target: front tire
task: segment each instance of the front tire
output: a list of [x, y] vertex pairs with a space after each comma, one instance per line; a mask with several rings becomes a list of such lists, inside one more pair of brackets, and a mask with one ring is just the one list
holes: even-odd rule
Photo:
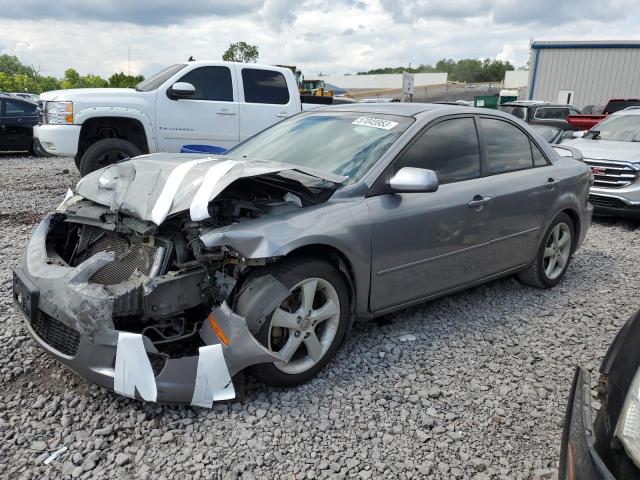
[[575, 234], [572, 220], [567, 214], [561, 213], [554, 220], [544, 235], [534, 260], [528, 267], [517, 275], [522, 282], [539, 288], [551, 288], [560, 282], [565, 274], [572, 257]]
[[108, 138], [97, 141], [88, 148], [83, 155], [80, 161], [80, 175], [84, 176], [94, 171], [104, 167], [142, 154], [141, 150], [135, 145], [128, 141], [116, 138]]
[[265, 268], [262, 273], [272, 275], [291, 291], [290, 295], [261, 327], [256, 336], [257, 340], [270, 350], [284, 356], [289, 361], [275, 363], [261, 364], [251, 367], [251, 373], [260, 381], [273, 387], [290, 387], [299, 385], [314, 377], [334, 357], [348, 330], [349, 318], [349, 294], [343, 277], [331, 264], [317, 259], [303, 257], [284, 261], [272, 267]]

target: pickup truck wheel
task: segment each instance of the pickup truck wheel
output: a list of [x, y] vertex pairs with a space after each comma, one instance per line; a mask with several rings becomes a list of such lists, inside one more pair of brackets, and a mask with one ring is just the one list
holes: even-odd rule
[[518, 273], [518, 278], [524, 283], [541, 288], [550, 288], [559, 283], [565, 274], [570, 262], [573, 252], [574, 227], [571, 218], [564, 213], [560, 213], [555, 219], [545, 233], [534, 260], [526, 269]]
[[142, 154], [139, 148], [131, 142], [125, 140], [114, 138], [110, 138], [100, 140], [90, 146], [85, 152], [80, 161], [80, 174], [82, 176], [104, 167]]
[[285, 357], [288, 361], [251, 366], [251, 373], [260, 381], [273, 387], [291, 387], [304, 383], [313, 377], [334, 357], [346, 334], [349, 322], [349, 297], [347, 287], [340, 273], [328, 263], [312, 258], [305, 257], [289, 260], [265, 269], [265, 273], [271, 274], [290, 290], [291, 294], [274, 312], [268, 320], [264, 322], [256, 337], [266, 348]]

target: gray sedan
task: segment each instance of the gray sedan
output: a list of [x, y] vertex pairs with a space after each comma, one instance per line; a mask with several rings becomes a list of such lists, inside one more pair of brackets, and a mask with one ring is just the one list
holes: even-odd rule
[[130, 397], [211, 407], [213, 401], [234, 397], [234, 375], [247, 368], [266, 384], [283, 387], [297, 385], [316, 375], [335, 354], [356, 318], [368, 319], [511, 274], [536, 287], [549, 288], [560, 282], [590, 226], [592, 209], [588, 202], [590, 170], [583, 162], [561, 157], [526, 125], [509, 114], [456, 106], [418, 104], [360, 104], [324, 108], [300, 114], [257, 134], [222, 157], [161, 154], [143, 156], [101, 169], [83, 178], [56, 211], [45, 218], [30, 240], [23, 263], [14, 271], [14, 297], [36, 342], [59, 360], [93, 382]]

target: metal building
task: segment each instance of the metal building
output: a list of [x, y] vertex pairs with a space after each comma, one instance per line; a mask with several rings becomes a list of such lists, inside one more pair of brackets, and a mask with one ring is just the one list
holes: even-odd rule
[[617, 97], [630, 98], [640, 98], [640, 41], [532, 41], [531, 49], [528, 99], [571, 104], [579, 108], [589, 105], [604, 105], [611, 98]]

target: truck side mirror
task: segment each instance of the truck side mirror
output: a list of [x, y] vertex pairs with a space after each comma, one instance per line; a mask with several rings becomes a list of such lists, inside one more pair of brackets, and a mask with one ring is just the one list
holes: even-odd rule
[[191, 83], [185, 82], [175, 82], [167, 91], [167, 95], [170, 99], [175, 100], [182, 98], [189, 98], [195, 95], [195, 87]]

